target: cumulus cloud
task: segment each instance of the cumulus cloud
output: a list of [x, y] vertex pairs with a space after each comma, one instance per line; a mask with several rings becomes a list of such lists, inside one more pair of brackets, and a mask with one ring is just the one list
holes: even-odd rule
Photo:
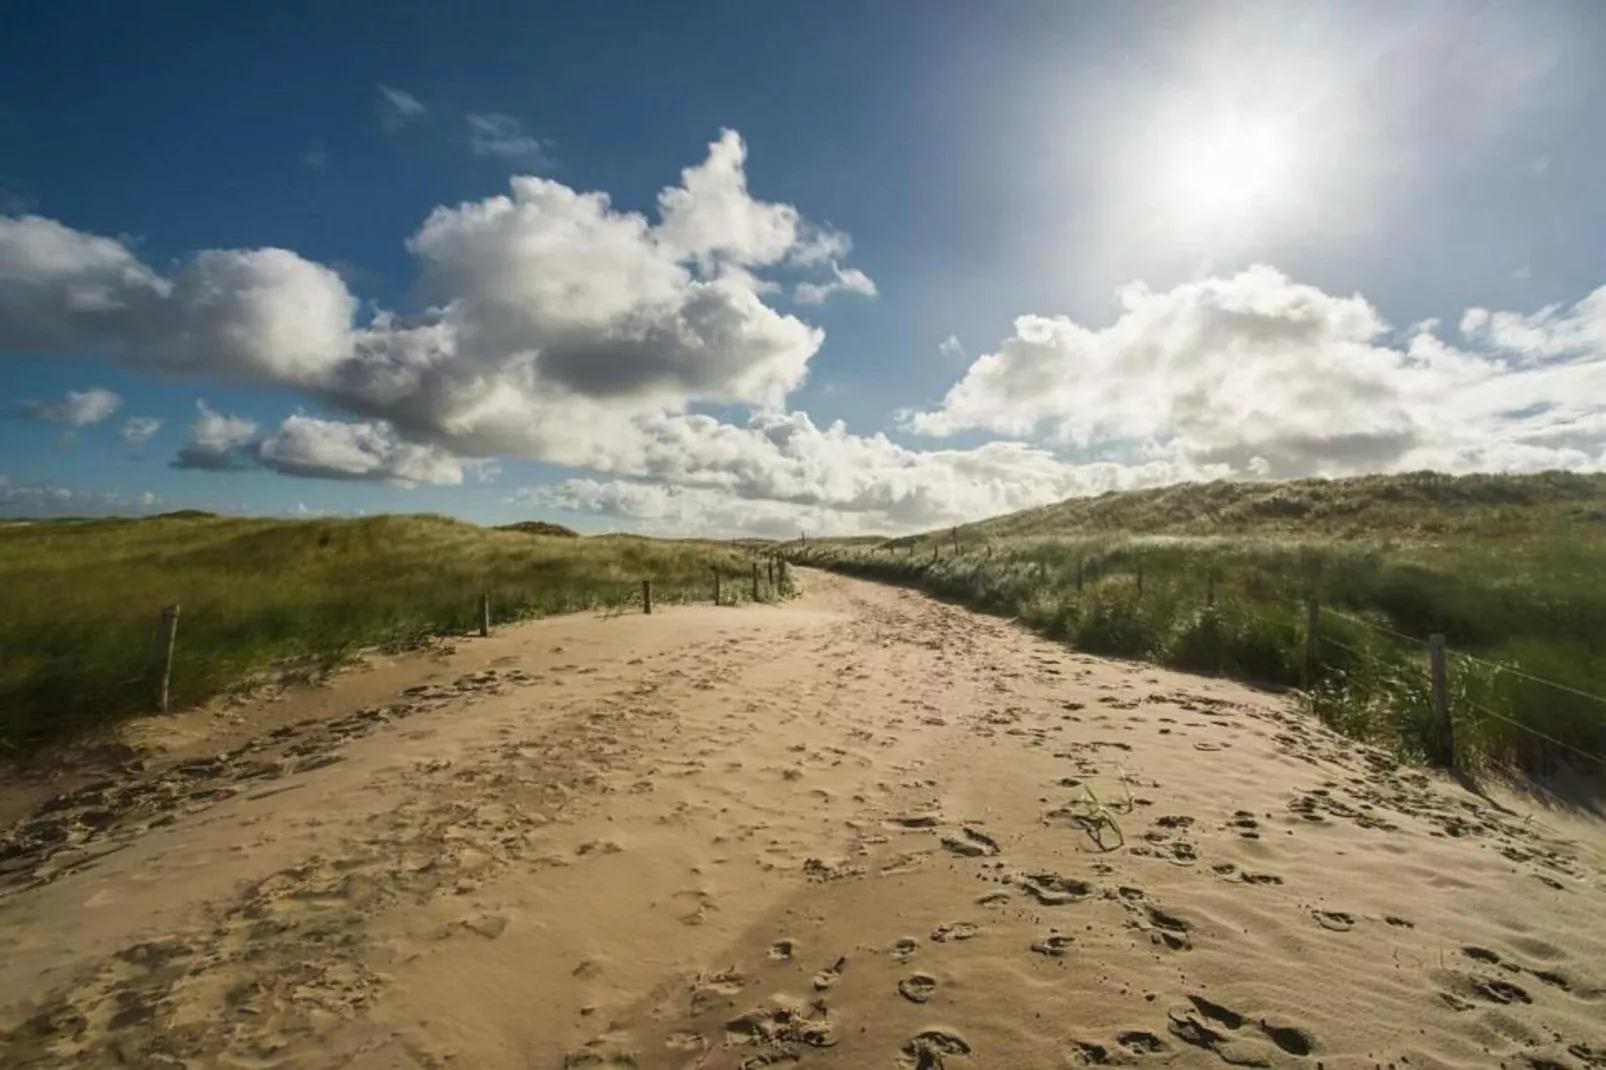
[[540, 165], [546, 162], [547, 150], [544, 142], [528, 133], [518, 118], [498, 113], [470, 113], [464, 117], [469, 130], [469, 147], [477, 155], [516, 161], [529, 165]]
[[379, 480], [401, 484], [460, 484], [463, 480], [465, 463], [438, 447], [401, 442], [388, 425], [376, 422], [353, 423], [320, 419], [298, 414], [285, 419], [276, 431], [257, 442], [251, 454], [259, 465], [282, 474], [314, 478], [357, 480]]
[[409, 92], [382, 83], [377, 86], [382, 127], [388, 130], [397, 129], [423, 116], [429, 110], [419, 99]]
[[113, 414], [123, 403], [118, 394], [103, 388], [92, 388], [85, 391], [69, 391], [61, 401], [52, 403], [29, 401], [19, 404], [15, 410], [16, 414], [28, 418], [68, 424], [73, 427], [81, 427], [102, 422]]
[[[1422, 323], [1400, 344], [1391, 344], [1389, 325], [1362, 295], [1334, 296], [1263, 266], [1158, 292], [1136, 283], [1119, 292], [1121, 314], [1111, 326], [1094, 329], [1064, 317], [1022, 316], [1000, 348], [977, 359], [936, 408], [906, 416], [908, 429], [933, 436], [980, 430], [1089, 448], [1121, 446], [1148, 456], [1172, 456], [1193, 464], [1223, 464], [1229, 471], [1282, 478], [1420, 467], [1424, 458], [1486, 456], [1491, 441], [1533, 439], [1547, 423], [1538, 408], [1514, 420], [1509, 411], [1526, 405], [1560, 409], [1557, 429], [1593, 411], [1583, 398], [1606, 395], [1606, 287], [1568, 309], [1549, 308], [1531, 317], [1472, 309], [1460, 324], [1467, 348], [1451, 346]], [[1461, 446], [1481, 443], [1482, 454], [1465, 453]], [[1557, 464], [1577, 461], [1575, 455], [1556, 453]]]
[[843, 269], [834, 262], [829, 265], [834, 278], [823, 283], [801, 282], [795, 287], [794, 298], [799, 304], [822, 305], [828, 297], [839, 292], [852, 293], [867, 297], [875, 297], [878, 293], [876, 285], [870, 277], [857, 268]]
[[204, 400], [197, 400], [198, 417], [189, 429], [187, 441], [171, 463], [174, 468], [219, 471], [249, 467], [252, 463], [250, 446], [257, 431], [257, 423], [247, 418], [223, 415], [209, 407]]
[[[670, 485], [685, 492], [671, 498], [687, 517], [695, 506], [726, 518], [708, 530], [754, 532], [756, 527], [736, 524], [732, 518], [787, 517], [787, 523], [807, 521], [817, 530], [916, 530], [1044, 504], [1075, 495], [1159, 485], [1187, 478], [1211, 478], [1228, 474], [1225, 466], [1200, 466], [1162, 458], [1128, 464], [1097, 461], [1073, 464], [1046, 450], [1015, 442], [996, 442], [965, 450], [911, 450], [881, 435], [863, 436], [850, 433], [841, 421], [820, 428], [806, 413], [763, 411], [740, 427], [705, 416], [674, 415], [637, 421], [611, 436], [609, 453], [596, 455], [585, 467], [625, 478], [598, 484], [636, 500], [647, 496], [642, 479]], [[603, 500], [593, 496], [570, 498], [568, 509]]]
[[824, 333], [764, 302], [774, 285], [758, 272], [784, 262], [794, 271], [826, 250], [845, 252], [846, 238], [806, 223], [795, 208], [752, 199], [742, 169], [746, 149], [733, 131], [709, 146], [708, 158], [659, 197], [660, 219], [614, 209], [606, 194], [581, 192], [533, 175], [514, 177], [505, 195], [435, 209], [409, 241], [431, 307], [411, 318], [381, 312], [359, 322], [359, 304], [337, 272], [283, 249], [202, 250], [165, 275], [143, 264], [123, 244], [38, 217], [0, 218], [0, 347], [51, 353], [109, 355], [136, 369], [287, 387], [361, 419], [385, 421], [401, 438], [472, 456], [511, 454], [559, 459], [590, 454], [600, 430], [645, 414], [682, 411], [697, 403], [775, 406], [803, 380]]

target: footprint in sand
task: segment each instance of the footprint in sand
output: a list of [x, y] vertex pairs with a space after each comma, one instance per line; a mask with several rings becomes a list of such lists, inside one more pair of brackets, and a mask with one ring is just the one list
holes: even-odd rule
[[917, 1034], [902, 1046], [900, 1066], [914, 1070], [941, 1070], [946, 1065], [945, 1058], [949, 1056], [968, 1056], [972, 1050], [971, 1045], [956, 1033], [930, 1028]]
[[967, 826], [962, 828], [963, 840], [953, 837], [942, 837], [941, 844], [951, 852], [967, 857], [993, 856], [999, 854], [1001, 849], [994, 839], [980, 830]]
[[1334, 932], [1347, 932], [1354, 928], [1356, 918], [1346, 912], [1316, 910], [1312, 912], [1315, 919], [1322, 927]]
[[1085, 899], [1093, 893], [1093, 886], [1087, 882], [1050, 872], [1024, 874], [1016, 878], [1016, 883], [1041, 904], [1047, 906], [1063, 905]]
[[903, 937], [895, 941], [888, 952], [894, 960], [901, 963], [906, 962], [916, 954], [920, 945], [916, 939], [909, 937]]
[[790, 961], [795, 955], [797, 948], [796, 941], [790, 938], [782, 938], [771, 945], [767, 952], [767, 957], [773, 961]]
[[832, 965], [816, 973], [812, 979], [812, 986], [817, 991], [822, 991], [835, 986], [838, 982], [848, 960], [843, 956], [837, 959]]
[[918, 1004], [928, 1003], [936, 991], [937, 981], [933, 976], [923, 973], [916, 973], [899, 981], [897, 986], [899, 994], [911, 1002]]
[[1071, 950], [1073, 943], [1071, 937], [1059, 934], [1054, 934], [1034, 942], [1029, 946], [1032, 952], [1049, 957], [1059, 958], [1064, 956]]
[[981, 933], [980, 927], [970, 922], [958, 921], [937, 926], [930, 935], [932, 941], [940, 943], [965, 941], [975, 937]]
[[1186, 950], [1192, 947], [1188, 934], [1192, 930], [1189, 922], [1158, 907], [1150, 905], [1147, 909], [1148, 918], [1153, 928], [1155, 937], [1171, 950]]

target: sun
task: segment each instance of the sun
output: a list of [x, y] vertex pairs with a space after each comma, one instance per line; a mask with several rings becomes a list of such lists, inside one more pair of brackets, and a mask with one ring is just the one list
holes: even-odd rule
[[1185, 137], [1171, 165], [1170, 183], [1182, 214], [1203, 221], [1239, 219], [1269, 205], [1287, 186], [1288, 153], [1282, 138], [1268, 125], [1239, 120], [1196, 131]]

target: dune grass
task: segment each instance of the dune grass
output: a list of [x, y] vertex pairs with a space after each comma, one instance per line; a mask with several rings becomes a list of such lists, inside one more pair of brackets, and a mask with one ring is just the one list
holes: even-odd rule
[[172, 602], [182, 606], [171, 689], [174, 707], [193, 705], [265, 672], [317, 674], [343, 662], [363, 647], [400, 648], [477, 627], [479, 595], [490, 593], [493, 622], [586, 609], [640, 608], [640, 580], [651, 579], [655, 604], [711, 600], [711, 568], [726, 569], [725, 600], [749, 597], [751, 555], [725, 544], [609, 536], [585, 539], [488, 529], [436, 516], [386, 516], [353, 520], [280, 521], [189, 515], [153, 518], [38, 522], [0, 526], [0, 743], [24, 750], [151, 710], [155, 693], [153, 663], [161, 607]]
[[[1437, 743], [1425, 646], [1430, 633], [1446, 635], [1456, 762], [1467, 769], [1498, 764], [1547, 773], [1563, 762], [1598, 777], [1606, 768], [1578, 753], [1606, 757], [1606, 705], [1586, 695], [1606, 695], [1606, 479], [1549, 474], [1532, 477], [1400, 477], [1274, 486], [1220, 484], [1083, 500], [948, 531], [869, 546], [816, 541], [784, 548], [792, 560], [906, 584], [1009, 617], [1091, 652], [1302, 689], [1315, 712], [1337, 729], [1415, 760], [1432, 756]], [[1306, 597], [1321, 605], [1315, 663], [1305, 665]], [[1120, 522], [1136, 530], [1101, 530], [1099, 524]], [[1218, 535], [1200, 517], [1220, 517]]]

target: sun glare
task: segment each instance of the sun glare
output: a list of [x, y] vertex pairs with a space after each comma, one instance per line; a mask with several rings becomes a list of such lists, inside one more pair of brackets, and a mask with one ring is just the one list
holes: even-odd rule
[[1286, 149], [1273, 129], [1239, 121], [1196, 132], [1196, 137], [1186, 140], [1173, 163], [1172, 184], [1183, 215], [1208, 221], [1220, 217], [1241, 217], [1265, 206], [1284, 186], [1288, 161]]

